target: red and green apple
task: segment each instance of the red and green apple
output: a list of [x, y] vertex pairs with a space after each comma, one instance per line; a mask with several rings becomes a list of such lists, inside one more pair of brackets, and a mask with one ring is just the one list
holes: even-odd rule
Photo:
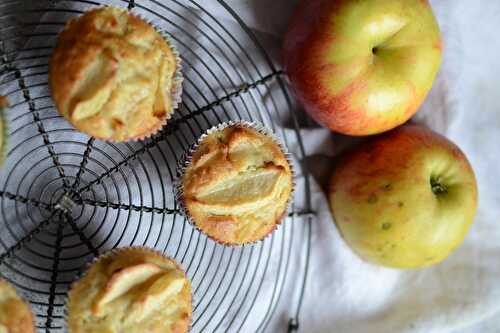
[[406, 125], [374, 137], [362, 143], [341, 157], [331, 181], [329, 192], [330, 205], [337, 225], [343, 237], [356, 253], [366, 260], [386, 266], [402, 268], [416, 268], [428, 266], [442, 261], [456, 248], [461, 244], [475, 216], [477, 205], [477, 186], [474, 172], [466, 157], [458, 147], [446, 138], [428, 129], [413, 125]]
[[303, 0], [298, 6], [285, 38], [284, 47], [284, 65], [294, 93], [305, 109], [317, 122], [335, 131], [354, 136], [369, 135], [384, 132], [406, 122], [417, 110], [430, 90], [441, 62], [442, 42], [439, 27], [427, 0]]

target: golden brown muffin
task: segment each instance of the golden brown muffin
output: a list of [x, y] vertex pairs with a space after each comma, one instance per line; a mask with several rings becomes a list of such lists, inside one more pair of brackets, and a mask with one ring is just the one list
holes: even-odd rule
[[0, 279], [0, 333], [34, 333], [35, 331], [33, 316], [29, 305], [18, 296], [15, 289], [9, 283], [4, 280]]
[[78, 129], [99, 139], [117, 141], [124, 141], [143, 138], [152, 134], [161, 128], [172, 113], [176, 103], [173, 99], [180, 85], [178, 56], [164, 37], [145, 21], [130, 14], [125, 10], [112, 7], [104, 7], [92, 10], [75, 19], [70, 20], [61, 34], [50, 62], [49, 79], [53, 98], [60, 113]]
[[[0, 165], [2, 165], [3, 164], [6, 152], [7, 144], [7, 134], [8, 136], [4, 112], [8, 106], [8, 101], [6, 97], [2, 96], [0, 96]], [[2, 333], [1, 330], [0, 333]]]
[[254, 242], [262, 239], [273, 231], [280, 223], [286, 211], [293, 186], [292, 171], [286, 157], [281, 148], [270, 136], [263, 134], [250, 126], [235, 124], [221, 130], [211, 131], [199, 144], [185, 170], [181, 180], [181, 200], [188, 216], [199, 229], [218, 242], [229, 245], [238, 245]]
[[187, 332], [189, 327], [192, 313], [191, 285], [183, 270], [179, 267], [175, 261], [149, 249], [135, 247], [116, 250], [104, 255], [93, 264], [83, 278], [76, 282], [69, 293], [68, 308], [68, 331], [74, 333], [125, 333], [180, 333]]

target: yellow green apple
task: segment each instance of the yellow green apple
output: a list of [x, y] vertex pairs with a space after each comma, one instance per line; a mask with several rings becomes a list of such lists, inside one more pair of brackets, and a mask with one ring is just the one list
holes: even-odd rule
[[362, 258], [380, 265], [402, 268], [416, 268], [428, 266], [444, 260], [455, 248], [461, 244], [475, 216], [477, 204], [477, 187], [474, 172], [466, 157], [457, 146], [444, 137], [428, 129], [414, 125], [407, 125], [374, 137], [367, 142], [363, 142], [342, 157], [336, 168], [330, 184], [329, 200], [336, 224], [345, 240]]
[[317, 122], [337, 132], [356, 136], [380, 133], [396, 127], [405, 122], [416, 112], [431, 88], [441, 61], [442, 42], [439, 28], [428, 0], [303, 0], [299, 5], [292, 20], [284, 41], [284, 65], [294, 93], [305, 109]]

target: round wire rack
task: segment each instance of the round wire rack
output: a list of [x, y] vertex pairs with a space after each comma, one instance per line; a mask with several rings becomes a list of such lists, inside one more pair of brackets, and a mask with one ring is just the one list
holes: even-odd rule
[[[5, 118], [8, 128], [8, 149], [0, 177], [0, 276], [14, 284], [21, 295], [31, 302], [39, 332], [65, 332], [65, 296], [71, 284], [96, 256], [112, 248], [136, 245], [154, 248], [179, 261], [186, 270], [193, 283], [194, 312], [191, 332], [266, 332], [270, 322], [283, 319], [273, 315], [279, 304], [285, 302], [291, 314], [287, 330], [297, 330], [308, 265], [312, 217], [307, 170], [295, 165], [305, 179], [297, 185], [296, 192], [305, 194], [303, 202], [294, 201], [291, 211], [281, 227], [269, 237], [255, 245], [229, 248], [216, 244], [190, 226], [179, 212], [172, 189], [177, 164], [184, 151], [207, 129], [221, 122], [238, 119], [259, 121], [273, 130], [286, 144], [297, 143], [302, 159], [304, 152], [295, 116], [291, 111], [291, 102], [281, 75], [252, 33], [230, 7], [222, 1], [214, 1], [214, 5], [233, 19], [234, 23], [222, 22], [199, 2], [187, 0], [150, 0], [66, 1], [44, 0], [37, 1], [3, 0], [0, 4], [0, 94], [8, 96], [11, 106]], [[144, 141], [129, 143], [113, 143], [100, 141], [77, 131], [58, 114], [50, 97], [47, 75], [49, 59], [59, 33], [68, 19], [100, 4], [124, 7], [143, 17], [171, 36], [183, 58], [184, 87], [183, 102], [169, 123], [156, 135]], [[303, 247], [304, 267], [292, 274], [301, 276], [296, 299], [291, 300], [281, 297], [289, 279], [294, 247]], [[283, 123], [292, 123], [292, 129], [283, 130]]]

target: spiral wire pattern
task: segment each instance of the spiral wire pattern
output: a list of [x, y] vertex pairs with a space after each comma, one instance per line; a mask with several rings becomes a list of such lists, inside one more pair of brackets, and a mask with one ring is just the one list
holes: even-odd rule
[[[0, 92], [9, 98], [11, 105], [5, 120], [8, 124], [8, 148], [6, 161], [0, 173], [0, 276], [14, 284], [22, 295], [31, 302], [39, 332], [65, 332], [65, 299], [67, 291], [95, 257], [110, 249], [127, 246], [150, 246], [181, 262], [193, 282], [194, 310], [191, 332], [265, 332], [273, 316], [286, 284], [294, 246], [304, 247], [305, 265], [298, 285], [298, 301], [290, 308], [289, 332], [297, 329], [309, 259], [312, 214], [307, 170], [300, 171], [305, 179], [296, 190], [305, 194], [302, 211], [292, 210], [278, 231], [258, 244], [239, 247], [225, 247], [215, 243], [191, 227], [179, 212], [172, 189], [177, 164], [184, 151], [207, 129], [221, 122], [240, 119], [258, 121], [269, 127], [287, 144], [292, 139], [298, 142], [303, 159], [304, 150], [296, 119], [292, 113], [292, 130], [282, 130], [291, 113], [277, 105], [291, 105], [281, 71], [276, 69], [265, 51], [234, 11], [221, 0], [217, 4], [239, 23], [238, 36], [196, 1], [180, 0], [35, 1], [5, 0], [0, 3]], [[57, 113], [48, 90], [48, 62], [59, 33], [68, 19], [98, 5], [112, 5], [127, 8], [169, 34], [182, 55], [185, 79], [183, 101], [174, 116], [160, 132], [142, 142], [122, 143], [103, 142], [78, 132]], [[257, 52], [248, 53], [248, 47]]]

